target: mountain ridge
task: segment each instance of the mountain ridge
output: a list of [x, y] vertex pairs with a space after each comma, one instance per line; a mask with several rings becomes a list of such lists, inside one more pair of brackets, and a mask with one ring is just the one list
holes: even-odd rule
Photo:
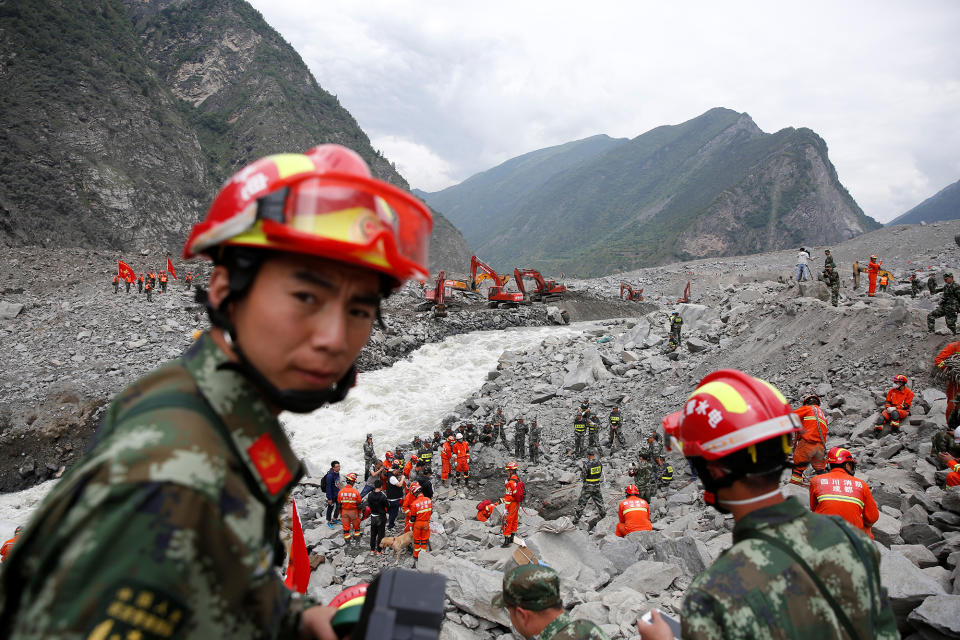
[[942, 189], [929, 198], [887, 223], [889, 225], [927, 223], [960, 218], [960, 179]]

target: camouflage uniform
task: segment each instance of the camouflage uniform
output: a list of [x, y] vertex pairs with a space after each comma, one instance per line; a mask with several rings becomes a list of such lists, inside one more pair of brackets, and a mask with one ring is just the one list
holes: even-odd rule
[[482, 429], [479, 438], [479, 443], [487, 445], [495, 443], [495, 435], [491, 424], [487, 423]]
[[944, 287], [937, 291], [944, 291], [940, 304], [937, 309], [929, 313], [927, 317], [927, 323], [929, 331], [934, 332], [936, 318], [944, 317], [947, 326], [953, 334], [957, 333], [956, 321], [958, 312], [960, 312], [960, 284], [953, 282], [944, 285]]
[[589, 501], [593, 500], [598, 512], [598, 520], [605, 516], [605, 509], [601, 492], [602, 470], [602, 465], [600, 461], [596, 459], [584, 461], [581, 472], [583, 481], [582, 491], [575, 509], [574, 523], [578, 522], [582, 515]]
[[372, 442], [365, 441], [363, 445], [364, 461], [365, 474], [364, 479], [366, 480], [369, 476], [371, 467], [378, 458], [375, 452], [373, 443]]
[[588, 447], [593, 448], [598, 446], [598, 436], [599, 426], [597, 418], [593, 413], [585, 412], [584, 417], [587, 426], [588, 442]]
[[526, 424], [522, 422], [518, 422], [515, 428], [514, 447], [515, 445], [515, 456], [519, 459], [524, 459], [524, 450], [525, 438], [528, 431], [528, 428]]
[[587, 620], [572, 620], [569, 614], [562, 611], [562, 603], [559, 593], [559, 578], [555, 570], [547, 566], [536, 564], [526, 564], [514, 568], [503, 576], [502, 593], [493, 598], [491, 605], [496, 608], [511, 606], [519, 607], [532, 611], [543, 611], [549, 609], [557, 609], [562, 612], [542, 629], [537, 636], [540, 640], [604, 640], [608, 638], [597, 625]]
[[931, 454], [928, 459], [939, 469], [947, 468], [941, 459], [939, 458], [938, 453], [945, 452], [955, 459], [960, 459], [960, 444], [955, 442], [953, 432], [949, 430], [940, 430], [933, 435], [932, 440], [932, 449]]
[[624, 437], [622, 433], [622, 415], [618, 412], [611, 412], [609, 419], [609, 440], [607, 444], [612, 453], [616, 441], [622, 446], [626, 445]]
[[276, 566], [285, 553], [279, 536], [280, 516], [303, 469], [278, 422], [253, 386], [240, 373], [220, 368], [228, 359], [207, 334], [203, 336], [180, 358], [144, 377], [115, 398], [98, 432], [94, 447], [57, 485], [36, 512], [0, 577], [0, 636], [10, 638], [88, 637], [95, 638], [258, 638], [297, 637], [301, 610], [313, 602], [286, 589]]
[[833, 267], [836, 271], [836, 264], [834, 259], [831, 254], [826, 254], [824, 261], [824, 270], [828, 267]]
[[506, 433], [505, 425], [505, 421], [499, 408], [494, 418], [494, 441], [499, 440], [505, 448], [509, 449]]
[[[793, 497], [781, 503], [757, 510], [738, 520], [733, 531], [734, 546], [720, 556], [712, 566], [695, 578], [688, 590], [682, 608], [682, 635], [683, 639], [750, 638], [831, 638], [848, 637], [838, 616], [808, 572], [788, 554], [792, 551], [803, 559], [816, 577], [824, 583], [842, 611], [848, 616], [859, 638], [899, 639], [893, 612], [879, 577], [879, 554], [872, 542], [841, 519], [812, 514]], [[758, 534], [776, 540], [778, 544], [757, 538]]]
[[535, 420], [531, 425], [529, 433], [529, 441], [528, 445], [530, 458], [530, 461], [534, 463], [538, 463], [539, 459], [541, 435], [541, 429]]
[[931, 295], [935, 294], [937, 290], [937, 286], [936, 275], [934, 274], [928, 277], [926, 284], [927, 288]]
[[659, 476], [659, 466], [652, 460], [645, 460], [641, 458], [635, 472], [634, 477], [635, 483], [639, 490], [639, 496], [648, 502], [652, 499], [656, 492]]
[[823, 274], [823, 280], [829, 288], [831, 292], [831, 304], [836, 307], [838, 306], [839, 291], [840, 285], [840, 280], [839, 276], [833, 268], [829, 270], [825, 270]]
[[648, 441], [648, 444], [646, 450], [647, 459], [651, 462], [657, 458], [663, 458], [664, 450], [662, 443], [658, 439], [654, 438], [652, 441]]
[[679, 345], [681, 340], [681, 331], [683, 323], [682, 317], [678, 314], [673, 314], [670, 319], [670, 342]]
[[921, 285], [919, 280], [916, 276], [916, 274], [913, 274], [910, 279], [911, 285], [911, 297], [915, 299], [918, 293], [919, 293], [921, 289]]
[[574, 445], [574, 453], [577, 457], [583, 454], [583, 437], [586, 431], [586, 421], [582, 415], [583, 414], [578, 413], [574, 420], [574, 436], [575, 440]]

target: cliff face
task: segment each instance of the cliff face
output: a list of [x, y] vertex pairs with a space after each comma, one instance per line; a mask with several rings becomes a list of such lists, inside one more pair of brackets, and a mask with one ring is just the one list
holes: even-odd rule
[[[84, 0], [73, 2], [21, 0], [0, 5], [3, 34], [0, 51], [0, 238], [7, 245], [38, 244], [111, 248], [126, 251], [143, 247], [178, 252], [191, 225], [200, 219], [221, 182], [244, 164], [270, 153], [304, 150], [316, 144], [334, 142], [353, 148], [364, 157], [377, 177], [407, 189], [407, 182], [372, 145], [353, 117], [316, 82], [297, 52], [243, 0]], [[451, 247], [459, 247], [458, 263], [470, 260], [459, 233], [438, 215], [437, 255], [451, 254]]]

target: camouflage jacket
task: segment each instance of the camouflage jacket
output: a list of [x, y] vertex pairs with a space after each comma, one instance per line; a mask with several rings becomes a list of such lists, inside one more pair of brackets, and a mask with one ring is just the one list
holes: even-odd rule
[[363, 449], [365, 461], [369, 461], [377, 459], [373, 443], [370, 443], [365, 441], [363, 445]]
[[658, 457], [662, 458], [664, 454], [664, 448], [661, 442], [654, 440], [653, 442], [649, 442], [647, 446], [646, 451], [648, 459], [651, 463]]
[[203, 335], [183, 356], [137, 381], [113, 400], [92, 449], [61, 480], [37, 510], [0, 577], [0, 638], [263, 638], [296, 637], [303, 607], [313, 603], [286, 589], [275, 564], [284, 555], [279, 537], [279, 516], [303, 469], [279, 424], [256, 391], [238, 372], [217, 368], [228, 360], [208, 335]]
[[938, 290], [943, 292], [940, 304], [943, 307], [960, 308], [960, 283], [953, 282], [951, 283], [945, 284], [943, 288]]
[[[839, 618], [809, 574], [785, 552], [770, 542], [754, 537], [760, 533], [781, 542], [801, 557], [824, 584], [851, 621], [859, 638], [895, 639], [899, 637], [893, 613], [879, 578], [879, 554], [873, 544], [859, 531], [846, 525], [842, 520], [810, 513], [793, 497], [781, 503], [755, 511], [737, 521], [733, 532], [734, 546], [720, 556], [712, 566], [695, 578], [687, 592], [682, 609], [682, 638], [695, 639], [847, 638]], [[854, 536], [859, 543], [855, 549], [847, 534]]]
[[530, 428], [529, 433], [529, 441], [531, 445], [539, 445], [541, 438], [541, 427], [538, 425]]
[[938, 430], [932, 438], [932, 455], [935, 456], [940, 452], [946, 452], [955, 457], [960, 456], [960, 444], [956, 443], [952, 432], [948, 430]]
[[834, 259], [832, 255], [829, 255], [824, 258], [824, 268], [825, 268], [829, 266], [835, 267], [833, 268], [836, 269], [836, 264]]
[[824, 271], [823, 276], [823, 280], [828, 287], [833, 288], [839, 288], [840, 284], [840, 278], [835, 270], [831, 272]]
[[639, 487], [650, 487], [656, 484], [658, 476], [656, 474], [658, 467], [655, 462], [645, 462], [641, 460], [635, 472], [634, 479], [634, 483]]
[[538, 636], [539, 640], [606, 640], [608, 636], [594, 623], [584, 619], [572, 620], [569, 614], [565, 612], [549, 623]]

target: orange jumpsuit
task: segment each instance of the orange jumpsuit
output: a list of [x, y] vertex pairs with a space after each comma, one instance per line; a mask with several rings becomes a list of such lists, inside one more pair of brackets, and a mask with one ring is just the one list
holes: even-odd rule
[[445, 482], [449, 477], [451, 469], [451, 459], [453, 452], [450, 441], [444, 443], [441, 449], [441, 459], [442, 463], [441, 476], [441, 480]]
[[412, 505], [416, 498], [414, 494], [408, 490], [407, 490], [404, 498], [401, 504], [401, 509], [405, 515], [405, 520], [403, 532], [405, 533], [412, 530], [413, 516]]
[[[901, 420], [910, 414], [911, 405], [914, 397], [914, 392], [905, 386], [902, 390], [896, 387], [890, 389], [886, 397], [885, 408], [891, 407], [896, 409], [898, 416], [896, 419], [890, 419], [891, 426], [899, 429]], [[887, 420], [887, 414], [884, 412], [884, 422], [874, 428], [881, 431]]]
[[852, 525], [864, 531], [873, 539], [871, 527], [879, 519], [879, 512], [869, 487], [866, 483], [849, 474], [843, 468], [835, 468], [827, 473], [811, 478], [809, 492], [811, 510], [819, 514], [840, 516]]
[[802, 430], [795, 441], [794, 463], [791, 481], [796, 484], [801, 484], [808, 464], [812, 464], [816, 472], [823, 472], [826, 467], [825, 457], [826, 451], [825, 444], [828, 430], [827, 426], [828, 422], [821, 408], [817, 405], [803, 405], [793, 411], [801, 420]]
[[414, 558], [418, 558], [420, 551], [427, 551], [430, 535], [429, 523], [432, 513], [432, 501], [425, 496], [421, 495], [412, 502], [411, 508], [415, 520], [413, 524], [413, 539], [414, 549], [413, 554]]
[[631, 532], [645, 530], [652, 530], [652, 525], [649, 516], [649, 507], [648, 502], [637, 496], [630, 496], [621, 502], [618, 510], [619, 522], [616, 526], [616, 536], [622, 537]]
[[16, 543], [19, 536], [15, 536], [7, 541], [0, 547], [0, 563], [5, 562], [9, 554]]
[[493, 503], [488, 500], [484, 500], [485, 504], [477, 509], [477, 520], [481, 522], [486, 522], [489, 518], [495, 506]]
[[464, 479], [468, 479], [469, 475], [469, 462], [470, 456], [469, 449], [469, 445], [465, 440], [454, 443], [453, 452], [456, 457], [456, 471], [458, 475], [463, 474]]
[[411, 472], [413, 468], [413, 463], [412, 459], [408, 460], [404, 466], [402, 474], [405, 477], [409, 479]]
[[875, 296], [878, 272], [880, 267], [883, 263], [882, 260], [878, 262], [875, 262], [871, 259], [867, 266], [868, 280], [869, 280], [868, 289], [868, 296], [873, 297]]
[[339, 491], [337, 499], [341, 509], [341, 518], [345, 541], [351, 538], [351, 527], [353, 530], [353, 537], [358, 540], [361, 535], [361, 521], [359, 513], [359, 505], [361, 500], [360, 493], [352, 485], [348, 484]]
[[[946, 486], [950, 487], [953, 486], [960, 486], [960, 464], [955, 459], [951, 458], [946, 462], [949, 472], [946, 479]], [[3, 548], [6, 549], [6, 544]]]
[[506, 509], [506, 513], [503, 519], [502, 530], [503, 535], [508, 536], [513, 534], [517, 531], [520, 505], [516, 498], [516, 494], [518, 487], [518, 477], [514, 474], [505, 483], [505, 494], [501, 500], [505, 505]]
[[[960, 385], [951, 377], [948, 379], [946, 391], [947, 401], [946, 416], [948, 420], [952, 412], [956, 405], [955, 399], [960, 390]], [[956, 341], [948, 344], [934, 359], [934, 363], [938, 368], [942, 369], [946, 368], [945, 360], [955, 354], [960, 352], [960, 341]]]

